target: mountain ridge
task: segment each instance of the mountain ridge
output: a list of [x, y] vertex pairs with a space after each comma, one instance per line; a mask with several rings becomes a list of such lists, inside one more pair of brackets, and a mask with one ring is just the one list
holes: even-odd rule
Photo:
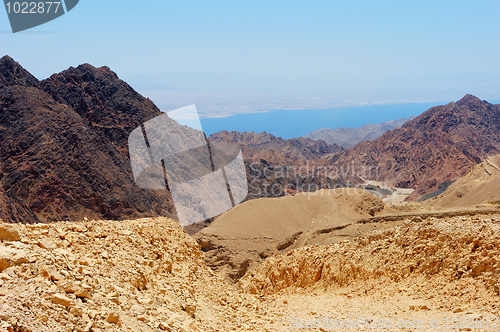
[[471, 95], [467, 95], [458, 101], [431, 108], [416, 118], [407, 122], [401, 127], [385, 133], [380, 137], [372, 142], [364, 141], [330, 159], [331, 165], [337, 167], [348, 167], [352, 165], [377, 168], [377, 179], [371, 179], [385, 182], [391, 186], [416, 189], [410, 199], [435, 191], [441, 183], [458, 179], [473, 167], [487, 157], [500, 153], [500, 105], [494, 105]]
[[379, 137], [388, 130], [392, 130], [403, 125], [406, 122], [415, 118], [415, 116], [405, 118], [383, 122], [379, 124], [367, 124], [360, 127], [353, 128], [345, 127], [340, 127], [335, 129], [327, 128], [318, 129], [304, 136], [303, 137], [315, 140], [323, 140], [330, 144], [337, 144], [345, 148], [350, 148], [362, 141], [367, 140], [371, 141]]
[[307, 163], [307, 161], [318, 161], [326, 155], [336, 154], [344, 149], [336, 144], [329, 144], [324, 141], [316, 141], [302, 137], [290, 139], [284, 139], [265, 132], [258, 133], [252, 132], [222, 131], [209, 136], [210, 141], [227, 141], [235, 143], [239, 146], [246, 160], [255, 161], [265, 160], [267, 164], [274, 166], [290, 164], [297, 166]]
[[34, 223], [61, 220], [80, 220], [84, 218], [116, 219], [165, 215], [169, 216], [175, 212], [169, 193], [165, 191], [153, 191], [141, 189], [135, 185], [130, 166], [127, 145], [128, 134], [143, 122], [163, 113], [149, 100], [141, 96], [107, 67], [96, 68], [87, 64], [53, 75], [47, 80], [39, 81], [9, 56], [0, 58], [0, 168], [1, 172], [0, 185], [0, 218], [8, 222]]

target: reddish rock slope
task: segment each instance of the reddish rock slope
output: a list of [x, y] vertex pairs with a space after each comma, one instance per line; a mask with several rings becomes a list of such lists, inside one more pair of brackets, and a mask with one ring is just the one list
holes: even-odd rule
[[376, 180], [382, 181], [395, 186], [416, 189], [412, 197], [416, 197], [435, 191], [440, 183], [460, 178], [474, 166], [479, 163], [487, 157], [500, 153], [500, 105], [493, 105], [471, 95], [467, 95], [456, 103], [452, 102], [446, 105], [433, 107], [415, 119], [392, 131], [387, 132], [379, 138], [372, 142], [365, 141], [331, 159], [332, 165], [341, 168], [358, 167], [374, 167], [378, 169]]

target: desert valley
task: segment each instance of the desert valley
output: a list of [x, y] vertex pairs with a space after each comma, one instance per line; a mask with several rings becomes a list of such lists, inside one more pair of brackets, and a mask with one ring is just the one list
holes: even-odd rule
[[[268, 133], [224, 131], [210, 135], [206, 141], [235, 143], [243, 153], [248, 183], [248, 195], [245, 201], [217, 217], [184, 227], [178, 222], [170, 190], [142, 189], [134, 183], [127, 143], [131, 132], [145, 122], [164, 113], [149, 99], [137, 92], [109, 68], [82, 64], [39, 81], [10, 56], [0, 58], [0, 259], [0, 331], [368, 331], [379, 330], [424, 331], [449, 330], [480, 331], [500, 329], [500, 107], [469, 94], [458, 100], [430, 108], [419, 116], [355, 129], [319, 130], [305, 136], [286, 140]], [[169, 124], [175, 134], [187, 129], [172, 120]]]

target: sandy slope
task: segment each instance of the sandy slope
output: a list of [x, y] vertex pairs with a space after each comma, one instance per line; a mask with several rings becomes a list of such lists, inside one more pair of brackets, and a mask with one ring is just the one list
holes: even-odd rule
[[219, 217], [208, 227], [199, 232], [195, 237], [201, 245], [207, 256], [207, 263], [225, 276], [236, 279], [242, 276], [248, 267], [285, 248], [299, 236], [303, 237], [307, 234], [319, 230], [345, 226], [361, 219], [384, 212], [390, 211], [378, 197], [360, 189], [353, 189], [344, 188], [333, 190], [323, 190], [313, 193], [303, 193], [292, 196], [276, 198], [265, 198], [248, 201], [227, 212]]
[[500, 202], [500, 155], [496, 155], [488, 158], [480, 164], [476, 165], [471, 171], [451, 185], [445, 192], [440, 195], [425, 202], [426, 205], [433, 205], [446, 208], [453, 207], [473, 206], [483, 204], [498, 205]]
[[301, 193], [294, 196], [289, 196], [278, 198], [264, 198], [245, 202], [217, 218], [209, 227], [202, 230], [200, 234], [216, 234], [221, 237], [235, 237], [248, 238], [269, 237], [277, 240], [281, 240], [299, 231], [319, 229], [341, 225], [357, 219], [378, 213], [384, 209], [383, 203], [373, 195], [360, 189], [347, 188], [332, 190], [323, 190], [313, 193]]

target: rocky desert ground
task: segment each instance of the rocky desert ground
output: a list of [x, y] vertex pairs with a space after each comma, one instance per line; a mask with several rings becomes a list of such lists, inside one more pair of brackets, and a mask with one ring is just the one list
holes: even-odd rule
[[234, 285], [207, 267], [201, 246], [172, 219], [154, 218], [124, 221], [87, 221], [76, 223], [63, 222], [29, 225], [0, 224], [0, 331], [282, 331], [373, 330], [379, 327], [407, 331], [455, 329], [466, 330], [500, 330], [496, 321], [500, 313], [500, 282], [498, 277], [500, 246], [500, 209], [490, 209], [461, 215], [408, 217], [368, 219], [338, 230], [335, 238], [342, 239], [342, 230], [347, 234], [344, 239], [328, 245], [310, 245], [274, 254], [253, 267]]

